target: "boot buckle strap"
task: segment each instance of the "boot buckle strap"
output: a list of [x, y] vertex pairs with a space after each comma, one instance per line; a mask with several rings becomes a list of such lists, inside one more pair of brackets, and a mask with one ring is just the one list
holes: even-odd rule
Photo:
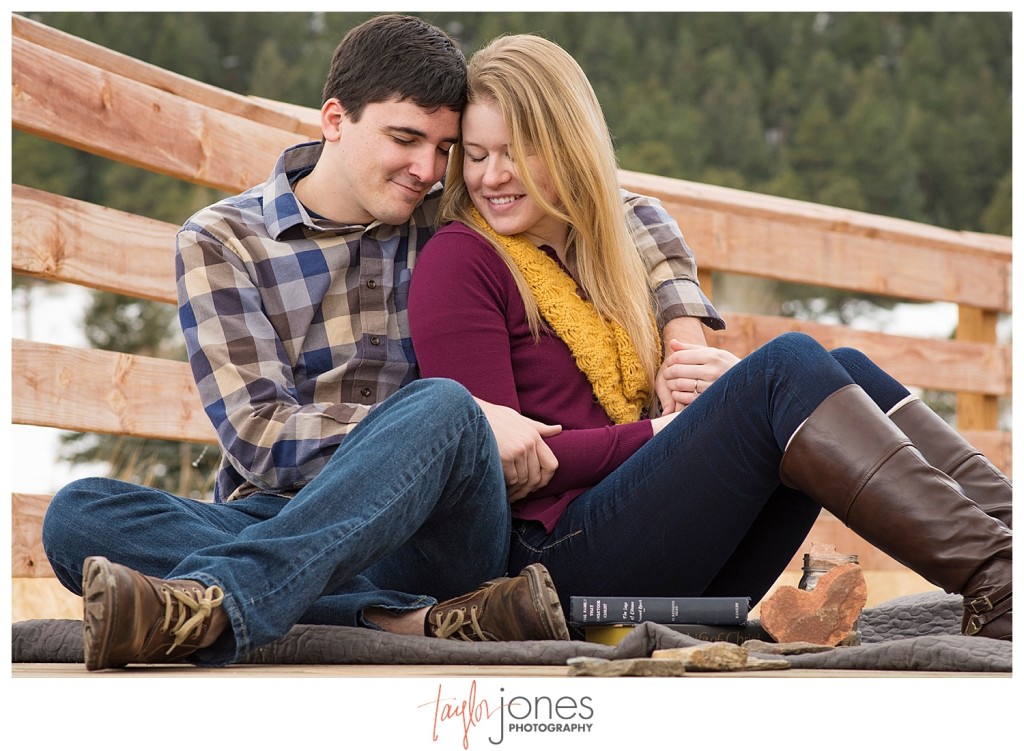
[[962, 633], [968, 636], [972, 636], [978, 633], [984, 626], [993, 621], [1010, 610], [1007, 606], [985, 616], [974, 614], [970, 615], [963, 628]]
[[972, 636], [978, 633], [984, 624], [978, 616], [972, 614], [969, 618], [963, 630], [963, 634], [967, 636]]
[[[1009, 582], [986, 595], [974, 598], [964, 603], [965, 609], [976, 614], [986, 613], [991, 611], [1007, 601], [1010, 597], [1012, 592], [1012, 583]], [[999, 612], [1004, 612], [1007, 608], [1003, 607]]]
[[1007, 592], [1000, 591], [1005, 588], [1001, 588], [990, 596], [984, 596], [976, 598], [965, 604], [965, 611], [971, 613], [963, 628], [963, 633], [969, 636], [976, 635], [986, 624], [995, 620], [1011, 610], [1012, 602]]
[[966, 605], [967, 610], [974, 614], [979, 614], [991, 611], [994, 607], [988, 595], [970, 600]]

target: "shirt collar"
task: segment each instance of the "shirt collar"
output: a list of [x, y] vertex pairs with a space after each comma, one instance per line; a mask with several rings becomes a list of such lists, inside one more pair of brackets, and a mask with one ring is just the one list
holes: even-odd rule
[[[287, 148], [280, 156], [269, 179], [262, 185], [263, 210], [268, 236], [278, 241], [284, 232], [296, 226], [314, 227], [322, 231], [344, 231], [357, 227], [362, 231], [382, 228], [385, 233], [398, 229], [377, 220], [365, 225], [352, 225], [338, 224], [330, 220], [314, 218], [296, 196], [293, 187], [297, 181], [312, 171], [323, 151], [323, 143], [318, 141], [303, 143]], [[418, 215], [427, 227], [433, 220], [433, 213], [424, 214], [422, 202], [410, 221], [414, 224]], [[426, 201], [433, 205], [438, 199], [443, 188], [443, 182], [438, 182], [429, 192]]]
[[277, 161], [270, 177], [264, 185], [262, 192], [265, 222], [269, 236], [278, 240], [282, 233], [297, 225], [314, 226], [315, 222], [294, 194], [293, 185], [302, 177], [310, 172], [316, 164], [322, 152], [323, 146], [321, 142], [307, 142], [290, 147], [283, 152]]

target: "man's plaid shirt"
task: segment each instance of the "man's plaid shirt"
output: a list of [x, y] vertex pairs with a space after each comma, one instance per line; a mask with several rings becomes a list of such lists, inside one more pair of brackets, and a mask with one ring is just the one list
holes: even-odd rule
[[[289, 496], [317, 476], [343, 438], [376, 405], [418, 376], [406, 315], [409, 284], [418, 251], [431, 236], [441, 187], [435, 186], [405, 225], [342, 225], [311, 214], [294, 196], [292, 185], [312, 169], [321, 152], [321, 143], [308, 143], [285, 150], [267, 182], [198, 212], [183, 225], [177, 236], [176, 271], [179, 312], [190, 362], [204, 408], [216, 429], [224, 454], [215, 492], [216, 501], [230, 500], [261, 491]], [[696, 316], [716, 330], [725, 324], [696, 284], [696, 264], [675, 223], [656, 200], [623, 192], [627, 216], [656, 287], [660, 325], [678, 316]]]

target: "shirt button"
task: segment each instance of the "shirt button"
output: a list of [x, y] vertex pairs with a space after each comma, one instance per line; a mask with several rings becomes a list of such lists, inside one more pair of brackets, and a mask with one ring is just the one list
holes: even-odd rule
[[366, 284], [368, 288], [372, 289], [376, 289], [377, 284], [375, 280], [371, 279], [372, 280], [368, 280]]
[[367, 397], [371, 396], [371, 389], [368, 387], [363, 387], [360, 392], [362, 396]]
[[370, 343], [375, 346], [380, 344], [380, 337], [375, 335], [373, 335], [370, 339]]

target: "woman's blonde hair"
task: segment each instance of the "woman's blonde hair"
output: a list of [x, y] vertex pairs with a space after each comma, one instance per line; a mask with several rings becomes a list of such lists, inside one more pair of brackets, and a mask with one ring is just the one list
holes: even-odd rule
[[[644, 264], [628, 228], [618, 182], [616, 156], [601, 106], [584, 72], [572, 57], [557, 44], [536, 35], [511, 35], [499, 37], [472, 55], [468, 67], [469, 103], [495, 104], [501, 112], [510, 138], [510, 155], [516, 164], [527, 164], [527, 152], [536, 155], [546, 167], [559, 205], [547, 202], [527, 169], [517, 175], [531, 198], [549, 214], [568, 224], [567, 256], [599, 314], [621, 325], [634, 343], [651, 384], [660, 364], [659, 336], [652, 318], [653, 297]], [[444, 194], [439, 209], [438, 224], [457, 220], [476, 227], [470, 211], [473, 205], [463, 178], [463, 147], [458, 143], [451, 151]], [[537, 334], [541, 324], [537, 305], [515, 263], [500, 246], [491, 243], [509, 266], [525, 303], [532, 330]]]

